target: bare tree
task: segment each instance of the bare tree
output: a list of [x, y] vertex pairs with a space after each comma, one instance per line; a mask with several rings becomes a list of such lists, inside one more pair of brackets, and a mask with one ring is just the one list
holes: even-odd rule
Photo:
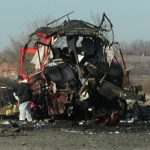
[[136, 40], [134, 41], [133, 41], [129, 43], [122, 42], [121, 45], [122, 48], [124, 53], [130, 55], [135, 55], [142, 56], [140, 55], [150, 56], [150, 41]]
[[1, 53], [0, 61], [2, 62], [13, 63], [17, 63], [15, 64], [19, 65], [19, 62], [20, 50], [25, 44], [28, 40], [28, 35], [29, 35], [38, 28], [42, 26], [46, 26], [46, 24], [50, 22], [53, 19], [50, 17], [42, 17], [44, 18], [40, 18], [28, 24], [27, 23], [27, 27], [26, 31], [22, 32], [19, 36], [15, 38], [11, 36], [9, 36], [10, 41], [10, 45], [7, 45], [3, 50]]
[[102, 16], [100, 13], [96, 13], [96, 14], [91, 13], [91, 20], [93, 20], [94, 24], [96, 24], [98, 26], [101, 24]]

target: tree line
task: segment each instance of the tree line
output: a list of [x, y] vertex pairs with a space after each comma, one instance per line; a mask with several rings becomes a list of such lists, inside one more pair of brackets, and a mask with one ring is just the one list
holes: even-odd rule
[[134, 40], [136, 41], [128, 42], [130, 43], [122, 42], [120, 43], [123, 53], [127, 55], [131, 55], [142, 56], [150, 56], [150, 41], [138, 40]]

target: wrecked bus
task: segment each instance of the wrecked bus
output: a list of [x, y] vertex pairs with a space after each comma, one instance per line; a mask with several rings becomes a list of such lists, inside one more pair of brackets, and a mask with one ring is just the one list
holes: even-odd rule
[[[99, 26], [80, 20], [70, 20], [69, 18], [59, 25], [54, 27], [50, 27], [51, 23], [48, 26], [39, 28], [29, 36], [29, 40], [25, 46], [21, 49], [20, 70], [20, 75], [24, 78], [28, 78], [29, 80], [30, 88], [32, 92], [32, 99], [29, 107], [32, 111], [33, 116], [36, 118], [54, 118], [58, 116], [74, 120], [92, 120], [107, 125], [116, 123], [126, 115], [127, 111], [127, 100], [129, 96], [132, 99], [141, 100], [141, 96], [140, 96], [127, 90], [129, 86], [129, 71], [126, 67], [122, 52], [118, 43], [114, 41], [113, 25], [104, 12], [101, 22]], [[111, 38], [107, 37], [111, 34]]]

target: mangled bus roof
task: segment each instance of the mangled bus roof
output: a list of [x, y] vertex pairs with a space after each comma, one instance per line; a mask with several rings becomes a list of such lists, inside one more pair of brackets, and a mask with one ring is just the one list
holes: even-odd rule
[[60, 25], [56, 27], [50, 28], [52, 27], [41, 27], [36, 30], [36, 31], [29, 35], [31, 36], [35, 35], [39, 33], [42, 33], [50, 36], [52, 35], [69, 36], [88, 36], [95, 37], [93, 36], [103, 35], [100, 32], [100, 28], [97, 26], [81, 20], [68, 20], [70, 21], [65, 21]]

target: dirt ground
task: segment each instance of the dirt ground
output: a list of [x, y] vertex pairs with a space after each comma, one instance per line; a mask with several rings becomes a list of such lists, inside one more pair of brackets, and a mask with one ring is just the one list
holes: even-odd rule
[[[82, 126], [73, 125], [72, 123], [68, 122], [64, 123], [60, 122], [54, 125], [48, 125], [38, 128], [34, 126], [27, 127], [25, 126], [20, 129], [16, 128], [6, 127], [0, 127], [0, 150], [60, 150], [78, 150], [76, 149], [83, 150], [99, 150], [97, 149], [106, 150], [150, 150], [150, 122], [131, 123], [123, 124], [111, 127], [102, 127], [90, 125]], [[16, 130], [14, 133], [14, 129]]]

